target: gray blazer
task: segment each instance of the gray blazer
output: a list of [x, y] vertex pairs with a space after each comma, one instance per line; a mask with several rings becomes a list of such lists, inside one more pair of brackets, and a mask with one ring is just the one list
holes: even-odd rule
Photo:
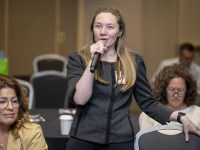
[[[111, 143], [124, 142], [134, 140], [134, 134], [132, 122], [130, 120], [130, 116], [129, 111], [132, 100], [133, 95], [141, 109], [151, 117], [156, 120], [162, 124], [165, 124], [168, 120], [172, 112], [173, 111], [166, 108], [166, 107], [154, 100], [152, 95], [152, 91], [146, 76], [146, 71], [144, 62], [142, 57], [137, 54], [133, 54], [133, 59], [135, 59], [136, 64], [136, 68], [137, 74], [136, 81], [133, 87], [122, 93], [120, 90], [122, 85], [118, 84], [114, 86], [116, 82], [115, 77], [115, 63], [100, 61], [98, 65], [98, 69], [102, 78], [109, 82], [109, 84], [103, 84], [98, 82], [94, 80], [93, 88], [93, 92], [91, 98], [85, 105], [81, 106], [77, 106], [77, 112], [74, 118], [71, 129], [70, 134], [73, 137], [92, 142], [103, 144]], [[67, 77], [68, 83], [66, 99], [73, 101], [73, 98], [76, 84], [82, 75], [86, 67], [84, 60], [81, 56], [74, 52], [69, 55], [67, 69]]]

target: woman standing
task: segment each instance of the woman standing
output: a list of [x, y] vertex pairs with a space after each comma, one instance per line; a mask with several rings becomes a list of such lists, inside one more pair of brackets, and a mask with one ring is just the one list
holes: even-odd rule
[[[68, 140], [67, 150], [77, 150], [82, 149], [93, 150], [97, 149], [106, 150], [120, 150], [124, 149], [129, 150], [133, 150], [134, 133], [132, 124], [130, 120], [129, 111], [133, 95], [141, 109], [153, 118], [163, 124], [170, 120], [176, 120], [178, 114], [167, 108], [153, 99], [152, 92], [147, 79], [144, 62], [141, 56], [132, 52], [126, 47], [124, 42], [125, 36], [125, 24], [121, 14], [116, 8], [112, 8], [102, 7], [96, 11], [91, 23], [90, 30], [90, 39], [87, 45], [82, 50], [77, 53], [75, 52], [69, 55], [67, 69], [67, 78], [68, 82], [67, 99], [75, 103], [77, 107], [77, 112], [74, 118], [70, 133], [71, 138]], [[190, 121], [186, 116], [180, 118], [184, 126], [186, 136], [186, 140], [188, 140], [187, 134], [189, 130], [200, 134], [196, 127]], [[89, 70], [96, 53], [101, 54], [100, 60], [94, 73]]]

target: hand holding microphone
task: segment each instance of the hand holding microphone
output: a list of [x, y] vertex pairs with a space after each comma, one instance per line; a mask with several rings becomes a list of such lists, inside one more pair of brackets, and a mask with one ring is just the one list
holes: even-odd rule
[[90, 72], [93, 73], [94, 73], [96, 69], [100, 58], [106, 48], [106, 42], [102, 40], [99, 41], [91, 46], [90, 48], [91, 54], [93, 50], [94, 52], [92, 53], [94, 53], [92, 61], [90, 68]]

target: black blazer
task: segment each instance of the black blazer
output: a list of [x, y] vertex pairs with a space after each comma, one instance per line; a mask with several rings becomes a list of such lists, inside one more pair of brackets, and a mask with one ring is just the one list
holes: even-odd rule
[[[98, 69], [100, 70], [101, 77], [107, 81], [109, 81], [109, 84], [103, 84], [98, 82], [94, 80], [93, 88], [93, 92], [91, 97], [87, 103], [83, 106], [77, 106], [77, 112], [74, 118], [71, 129], [70, 134], [72, 136], [84, 140], [97, 143], [103, 144], [121, 142], [125, 142], [129, 141], [134, 140], [134, 135], [133, 126], [130, 120], [129, 111], [132, 100], [132, 96], [134, 96], [138, 104], [142, 110], [154, 119], [163, 124], [167, 122], [172, 112], [163, 105], [154, 100], [152, 95], [152, 91], [146, 76], [146, 71], [144, 62], [142, 57], [137, 54], [133, 54], [133, 59], [135, 59], [136, 65], [136, 81], [133, 87], [122, 93], [120, 90], [122, 85], [118, 84], [117, 86], [114, 86], [116, 82], [115, 77], [115, 63], [100, 61], [98, 65]], [[74, 52], [69, 55], [67, 69], [67, 78], [68, 82], [67, 93], [66, 99], [73, 101], [73, 98], [76, 84], [82, 75], [86, 67], [84, 60], [81, 56]]]

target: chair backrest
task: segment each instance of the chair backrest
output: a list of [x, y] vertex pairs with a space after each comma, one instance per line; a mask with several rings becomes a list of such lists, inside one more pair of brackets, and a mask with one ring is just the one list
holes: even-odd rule
[[66, 70], [67, 58], [64, 57], [60, 55], [56, 54], [42, 54], [44, 55], [40, 55], [34, 58], [33, 63], [34, 73], [41, 72], [39, 71], [53, 70], [63, 72], [67, 73], [66, 72]]
[[31, 83], [30, 83], [27, 81], [20, 79], [16, 79], [18, 82], [24, 89], [29, 99], [29, 109], [32, 109], [33, 105], [33, 103], [34, 91], [32, 86]]
[[34, 108], [63, 108], [64, 106], [65, 97], [66, 93], [67, 81], [64, 73], [63, 73], [56, 71], [42, 71], [44, 72], [39, 72], [32, 75], [31, 80], [34, 90]]
[[185, 140], [183, 132], [173, 135], [164, 134], [159, 132], [161, 130], [178, 130], [182, 131], [183, 130], [181, 125], [162, 125], [143, 130], [137, 133], [134, 145], [135, 146], [135, 150], [200, 150], [200, 137], [191, 133], [189, 135], [190, 141], [186, 143]]

